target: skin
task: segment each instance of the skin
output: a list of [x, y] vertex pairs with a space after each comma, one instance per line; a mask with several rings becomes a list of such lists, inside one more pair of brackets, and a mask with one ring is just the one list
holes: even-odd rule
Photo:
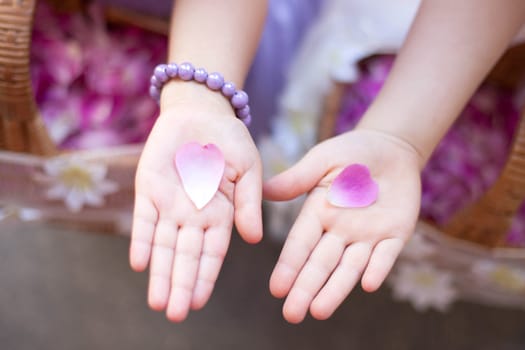
[[[271, 200], [287, 200], [309, 191], [309, 195], [289, 234], [270, 280], [270, 288], [273, 295], [279, 298], [287, 296], [283, 309], [284, 318], [292, 323], [301, 323], [309, 309], [314, 318], [327, 319], [343, 301], [363, 275], [363, 285], [366, 290], [376, 290], [383, 281], [404, 244], [413, 231], [419, 208], [420, 188], [418, 157], [412, 146], [394, 137], [376, 131], [360, 130], [333, 138], [316, 146], [298, 163], [287, 171], [268, 181], [265, 185], [265, 195]], [[356, 209], [344, 209], [330, 205], [326, 200], [326, 193], [332, 181], [346, 165], [355, 163], [366, 164], [371, 170], [371, 175], [379, 186], [379, 198], [371, 207]], [[305, 177], [299, 176], [306, 173], [311, 175]], [[336, 152], [342, 149], [349, 152]]]
[[[234, 222], [243, 239], [250, 243], [257, 243], [262, 237], [261, 203], [262, 189], [262, 173], [260, 157], [247, 129], [241, 121], [235, 117], [232, 107], [222, 95], [193, 82], [182, 82], [174, 80], [165, 85], [161, 98], [161, 113], [146, 143], [137, 168], [135, 204], [130, 251], [130, 265], [136, 271], [143, 271], [149, 266], [150, 274], [148, 302], [152, 310], [165, 311], [168, 319], [174, 322], [182, 322], [190, 311], [202, 308], [210, 297], [227, 251]], [[169, 62], [189, 61], [196, 67], [205, 67], [209, 73], [217, 71], [241, 88], [256, 49], [266, 10], [266, 1], [225, 0], [220, 2], [212, 0], [177, 0], [174, 8], [170, 38]], [[183, 190], [173, 162], [178, 146], [194, 140], [202, 144], [213, 143], [221, 149], [226, 161], [224, 177], [214, 198], [200, 212], [190, 201]]]
[[[420, 10], [388, 80], [378, 97], [355, 130], [328, 140], [314, 147], [293, 167], [262, 184], [260, 159], [247, 129], [234, 116], [230, 105], [222, 96], [194, 83], [172, 81], [162, 90], [161, 114], [147, 141], [137, 169], [135, 206], [129, 262], [134, 270], [142, 271], [150, 267], [149, 304], [153, 309], [166, 312], [168, 319], [178, 323], [186, 318], [190, 310], [203, 308], [210, 296], [228, 247], [233, 223], [246, 241], [254, 244], [262, 238], [261, 210], [261, 187], [268, 200], [287, 200], [305, 193], [309, 195], [288, 237], [270, 280], [270, 290], [275, 297], [284, 298], [283, 316], [290, 323], [300, 323], [309, 312], [317, 319], [329, 318], [360, 280], [365, 291], [373, 291], [380, 287], [405, 243], [413, 232], [420, 205], [420, 172], [430, 154], [481, 81], [500, 56], [525, 19], [525, 3], [521, 0], [424, 0]], [[178, 0], [174, 9], [169, 62], [189, 61], [208, 70], [221, 72], [240, 87], [251, 62], [262, 27], [266, 5], [264, 1], [223, 0]], [[203, 210], [197, 211], [183, 191], [173, 164], [173, 158], [179, 146], [190, 141], [217, 144], [226, 158], [225, 175], [217, 194]], [[379, 200], [369, 208], [349, 209], [332, 207], [325, 200], [327, 188], [341, 170], [353, 162], [367, 165], [379, 187]]]

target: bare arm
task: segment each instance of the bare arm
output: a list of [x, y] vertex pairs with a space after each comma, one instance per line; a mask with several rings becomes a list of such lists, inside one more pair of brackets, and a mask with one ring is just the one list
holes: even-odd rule
[[[394, 263], [402, 248], [413, 232], [418, 216], [421, 195], [420, 170], [437, 144], [481, 81], [503, 52], [525, 18], [525, 2], [521, 0], [423, 0], [420, 10], [392, 71], [384, 87], [356, 129], [325, 141], [312, 148], [295, 166], [265, 182], [265, 197], [272, 200], [288, 200], [307, 192], [308, 197], [290, 233], [271, 278], [270, 287], [273, 296], [286, 298], [283, 308], [284, 317], [290, 322], [297, 323], [303, 320], [308, 311], [317, 319], [327, 319], [345, 299], [360, 279], [364, 290], [373, 292], [381, 285]], [[367, 165], [380, 190], [377, 201], [368, 208], [338, 208], [327, 204], [326, 195], [335, 177], [347, 166], [356, 163]]]
[[[136, 195], [130, 259], [132, 267], [139, 272], [150, 266], [150, 277], [148, 301], [151, 308], [165, 311], [168, 318], [176, 323], [184, 320], [190, 311], [202, 308], [210, 297], [227, 250], [234, 222], [240, 235], [250, 243], [257, 243], [262, 237], [261, 192], [262, 173], [259, 155], [248, 130], [235, 114], [228, 100], [218, 92], [212, 91], [201, 84], [176, 80], [166, 83], [161, 96], [161, 112], [146, 142], [137, 170], [135, 191]], [[243, 0], [176, 0], [170, 37], [169, 62], [190, 62], [197, 68], [201, 67], [210, 72], [218, 72], [241, 88], [255, 52], [264, 21], [266, 0], [249, 1]], [[199, 209], [188, 199], [174, 165], [174, 158], [181, 146], [189, 142], [214, 143], [225, 157], [225, 169], [218, 191], [204, 208]]]
[[[241, 89], [257, 48], [267, 10], [267, 0], [248, 1], [240, 0], [177, 0], [173, 10], [170, 38], [169, 61], [180, 63], [187, 61], [191, 62], [196, 67], [203, 67], [209, 72], [220, 72], [229, 81], [233, 81], [237, 88]], [[176, 98], [187, 98], [196, 97], [201, 100], [206, 99], [213, 99], [226, 108], [232, 109], [225, 99], [219, 94], [209, 92], [202, 86], [173, 81], [164, 88], [162, 98], [162, 106], [169, 104]]]
[[525, 20], [525, 2], [521, 0], [504, 0], [500, 1], [486, 0], [423, 0], [417, 16], [406, 41], [399, 54], [392, 72], [380, 94], [357, 128], [378, 130], [398, 137], [410, 143], [419, 153], [421, 168], [480, 83], [504, 51]]

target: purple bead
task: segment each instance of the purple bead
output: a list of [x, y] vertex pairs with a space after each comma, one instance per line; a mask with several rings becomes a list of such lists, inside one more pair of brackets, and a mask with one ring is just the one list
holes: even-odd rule
[[159, 81], [155, 75], [153, 75], [150, 80], [150, 85], [157, 87], [157, 88], [161, 88], [163, 84], [161, 81]]
[[239, 109], [243, 108], [247, 105], [249, 101], [248, 95], [245, 91], [240, 90], [235, 93], [231, 99], [231, 103], [233, 107]]
[[219, 90], [223, 87], [224, 83], [224, 79], [221, 74], [215, 72], [209, 74], [206, 81], [207, 86], [212, 90]]
[[161, 90], [155, 86], [153, 84], [149, 89], [149, 93], [152, 98], [157, 101], [161, 100], [160, 99]]
[[202, 83], [206, 82], [208, 75], [207, 71], [203, 68], [197, 68], [196, 70], [195, 68], [194, 77], [195, 81]]
[[246, 117], [241, 119], [246, 126], [249, 126], [251, 124], [252, 118], [251, 114], [250, 114]]
[[250, 107], [247, 105], [246, 104], [243, 108], [237, 109], [236, 110], [236, 114], [238, 118], [243, 119], [250, 115]]
[[229, 98], [233, 96], [235, 94], [236, 90], [234, 83], [228, 82], [224, 84], [222, 88], [222, 94], [225, 96]]
[[186, 62], [181, 64], [180, 64], [178, 68], [178, 74], [179, 78], [183, 80], [188, 81], [193, 79], [195, 69], [191, 63]]
[[173, 63], [169, 63], [171, 64], [168, 64], [166, 69], [165, 70], [167, 74], [170, 78], [174, 78], [177, 76], [178, 68], [177, 64]]
[[195, 69], [193, 65], [187, 61], [179, 65], [174, 63], [166, 64], [161, 64], [156, 67], [150, 81], [149, 95], [158, 102], [160, 101], [162, 87], [169, 79], [178, 77], [182, 80], [187, 81], [194, 80], [200, 83], [205, 83], [210, 90], [220, 91], [223, 95], [229, 99], [237, 117], [241, 120], [248, 126], [251, 122], [252, 118], [249, 105], [249, 98], [247, 92], [240, 90], [236, 90], [235, 85], [231, 82], [225, 82], [224, 78], [221, 74], [216, 72], [208, 74], [204, 68]]
[[157, 66], [156, 67], [154, 71], [154, 76], [162, 83], [166, 82], [169, 78], [166, 72], [167, 65], [165, 64], [161, 64]]

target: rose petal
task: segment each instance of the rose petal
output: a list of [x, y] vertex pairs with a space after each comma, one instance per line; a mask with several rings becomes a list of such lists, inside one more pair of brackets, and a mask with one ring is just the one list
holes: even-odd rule
[[366, 207], [372, 204], [377, 200], [378, 194], [378, 185], [371, 177], [368, 169], [365, 165], [357, 164], [352, 164], [354, 165], [347, 166], [334, 180], [327, 194], [327, 198], [330, 203], [335, 206], [349, 208], [355, 208]]
[[196, 142], [191, 142], [180, 147], [175, 156], [175, 164], [183, 185], [185, 192], [198, 209], [202, 209], [213, 197], [217, 191], [224, 172], [225, 165], [225, 161], [221, 151], [215, 144], [209, 144], [202, 146]]

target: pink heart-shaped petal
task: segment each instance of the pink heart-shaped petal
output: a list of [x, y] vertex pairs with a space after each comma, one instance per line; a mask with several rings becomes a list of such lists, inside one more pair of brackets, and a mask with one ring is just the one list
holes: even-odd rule
[[371, 177], [369, 169], [365, 165], [357, 164], [352, 164], [343, 169], [343, 171], [335, 178], [330, 187], [327, 195], [327, 199], [333, 206], [348, 208], [357, 208], [366, 207], [372, 204], [377, 200], [378, 194], [378, 185]]
[[190, 142], [180, 147], [176, 153], [175, 158], [175, 165], [181, 180], [184, 189], [189, 198], [200, 211], [213, 197], [217, 191], [224, 172], [225, 162], [223, 155], [219, 148], [213, 144], [209, 144], [202, 146], [196, 142]]

